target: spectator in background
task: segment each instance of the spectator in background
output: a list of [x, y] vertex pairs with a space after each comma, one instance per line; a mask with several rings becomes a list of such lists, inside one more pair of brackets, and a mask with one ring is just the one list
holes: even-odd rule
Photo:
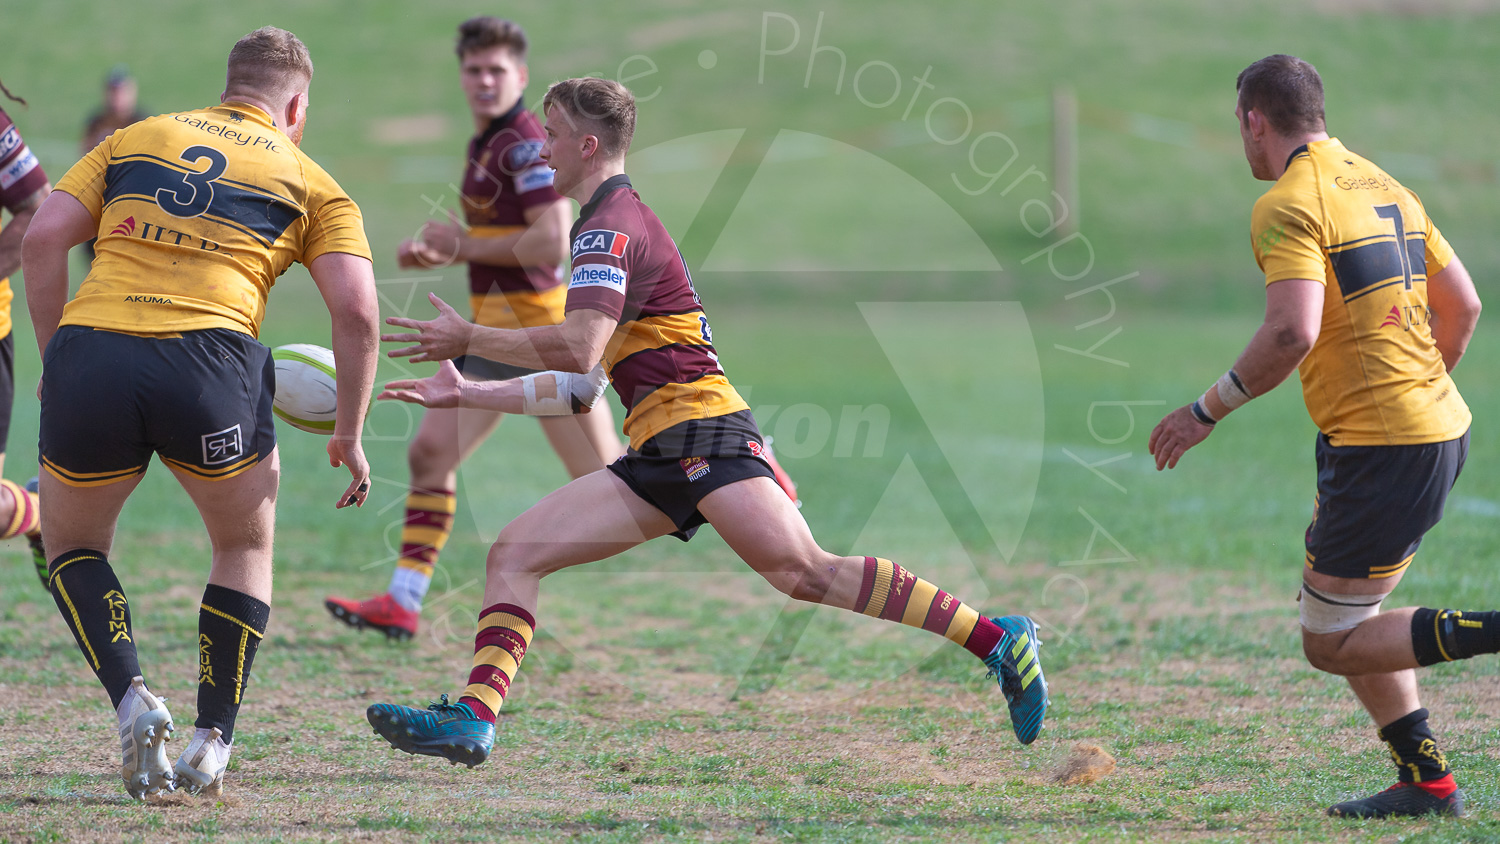
[[[137, 83], [125, 65], [117, 64], [110, 71], [105, 80], [102, 103], [89, 117], [85, 125], [80, 143], [80, 155], [85, 155], [111, 134], [148, 116], [137, 104], [138, 88]], [[95, 241], [91, 239], [81, 246], [89, 264], [93, 262]]]

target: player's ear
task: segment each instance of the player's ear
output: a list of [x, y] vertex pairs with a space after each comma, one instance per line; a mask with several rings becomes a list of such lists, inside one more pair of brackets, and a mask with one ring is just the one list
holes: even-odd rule
[[581, 157], [585, 159], [589, 158], [597, 152], [600, 146], [599, 139], [594, 135], [585, 135], [581, 140]]
[[1246, 113], [1246, 119], [1249, 130], [1252, 137], [1257, 138], [1263, 137], [1268, 127], [1268, 124], [1264, 116], [1257, 110], [1253, 108]]

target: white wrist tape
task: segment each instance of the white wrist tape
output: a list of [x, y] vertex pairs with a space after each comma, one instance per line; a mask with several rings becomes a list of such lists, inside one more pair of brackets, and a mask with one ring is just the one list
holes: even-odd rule
[[[590, 372], [583, 374], [553, 371], [530, 374], [521, 378], [523, 393], [523, 414], [535, 416], [559, 416], [576, 414], [593, 407], [604, 394], [609, 382], [601, 363], [596, 365]], [[538, 396], [538, 381], [542, 382], [543, 392], [549, 392], [546, 387], [551, 386], [550, 395]]]
[[1245, 385], [1236, 371], [1231, 368], [1216, 383], [1217, 394], [1221, 402], [1230, 410], [1236, 409], [1251, 400], [1253, 396]]

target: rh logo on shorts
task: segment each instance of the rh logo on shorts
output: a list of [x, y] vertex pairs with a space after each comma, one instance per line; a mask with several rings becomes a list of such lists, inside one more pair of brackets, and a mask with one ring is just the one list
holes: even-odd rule
[[202, 435], [203, 465], [210, 466], [232, 462], [244, 458], [244, 448], [240, 425], [237, 424], [223, 431]]

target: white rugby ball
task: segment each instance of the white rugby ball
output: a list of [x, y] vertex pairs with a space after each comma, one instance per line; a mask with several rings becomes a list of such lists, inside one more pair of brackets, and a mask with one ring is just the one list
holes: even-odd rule
[[297, 429], [331, 436], [335, 427], [337, 404], [336, 372], [334, 356], [330, 349], [310, 344], [288, 344], [272, 349], [275, 372], [275, 387], [273, 410], [276, 416]]

